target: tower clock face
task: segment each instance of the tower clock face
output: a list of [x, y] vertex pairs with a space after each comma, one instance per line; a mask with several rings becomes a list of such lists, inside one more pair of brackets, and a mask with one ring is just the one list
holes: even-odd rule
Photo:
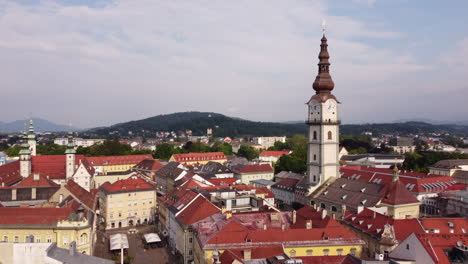
[[327, 107], [327, 110], [330, 112], [334, 112], [335, 110], [335, 104], [330, 102]]

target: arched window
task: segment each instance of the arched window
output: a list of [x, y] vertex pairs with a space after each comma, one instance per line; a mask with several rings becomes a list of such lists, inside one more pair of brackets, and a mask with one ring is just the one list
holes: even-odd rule
[[332, 206], [331, 209], [331, 211], [336, 212], [337, 210], [338, 209], [334, 206]]
[[315, 201], [310, 201], [310, 205], [313, 206], [315, 203]]
[[326, 205], [323, 203], [322, 202], [320, 207], [323, 209], [326, 209]]
[[328, 131], [328, 140], [331, 140], [332, 138], [332, 132], [330, 131]]
[[313, 140], [317, 140], [317, 132], [315, 131], [313, 131]]

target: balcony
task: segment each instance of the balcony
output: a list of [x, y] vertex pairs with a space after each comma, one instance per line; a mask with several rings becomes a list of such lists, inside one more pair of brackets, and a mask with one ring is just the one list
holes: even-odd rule
[[340, 125], [341, 123], [341, 121], [339, 120], [335, 121], [331, 121], [311, 120], [307, 120], [306, 119], [305, 124], [310, 125]]

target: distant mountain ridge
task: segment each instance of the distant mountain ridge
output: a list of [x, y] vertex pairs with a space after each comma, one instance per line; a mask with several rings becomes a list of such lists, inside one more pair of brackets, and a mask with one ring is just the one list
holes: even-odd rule
[[[253, 121], [232, 117], [226, 116], [222, 114], [210, 112], [180, 112], [176, 113], [156, 116], [144, 119], [120, 123], [107, 127], [94, 128], [87, 131], [89, 133], [104, 136], [115, 133], [121, 136], [127, 136], [131, 130], [133, 136], [152, 136], [153, 132], [168, 131], [181, 131], [192, 130], [193, 135], [205, 135], [207, 128], [212, 128], [214, 136], [220, 137], [231, 136], [229, 137], [244, 136], [290, 136], [296, 134], [307, 134], [307, 125], [303, 122], [298, 121], [284, 122], [263, 122]], [[369, 131], [376, 135], [385, 134], [389, 134], [406, 135], [410, 134], [417, 135], [429, 135], [432, 133], [448, 133], [463, 136], [468, 136], [468, 125], [462, 125], [442, 124], [438, 125], [421, 122], [415, 122], [391, 123], [369, 124], [348, 124], [340, 126], [340, 133], [344, 135], [359, 135], [366, 131]]]
[[[44, 119], [38, 118], [33, 118], [35, 132], [59, 132], [68, 131], [70, 128], [66, 125], [57, 124]], [[0, 122], [0, 133], [9, 133], [20, 132], [29, 127], [30, 120], [17, 120], [10, 122]], [[75, 127], [71, 127], [71, 131], [79, 131], [80, 129]]]

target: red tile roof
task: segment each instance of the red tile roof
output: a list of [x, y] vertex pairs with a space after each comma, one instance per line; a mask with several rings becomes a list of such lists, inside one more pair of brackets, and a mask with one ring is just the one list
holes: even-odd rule
[[384, 203], [390, 205], [398, 205], [415, 203], [419, 203], [419, 199], [418, 201], [415, 196], [409, 191], [408, 190], [400, 180], [398, 180], [390, 183], [385, 186], [386, 187], [382, 190], [383, 196], [383, 200], [382, 198], [381, 203]]
[[237, 178], [221, 178], [217, 179], [208, 179], [208, 181], [215, 185], [230, 185], [234, 184], [237, 180]]
[[[41, 174], [45, 176], [49, 176], [50, 179], [66, 179], [66, 155], [41, 155], [39, 156], [32, 156], [32, 173], [37, 173]], [[81, 160], [85, 158], [83, 155], [76, 155], [75, 158], [76, 165], [79, 165]]]
[[119, 180], [111, 184], [109, 182], [105, 182], [105, 183], [101, 185], [99, 189], [104, 191], [108, 193], [125, 192], [135, 191], [148, 190], [156, 190], [154, 186], [151, 185], [139, 177], [137, 176], [131, 176], [127, 179], [125, 179]]
[[18, 184], [13, 187], [18, 188], [23, 188], [36, 187], [34, 188], [41, 187], [55, 187], [60, 186], [51, 180], [47, 178], [47, 177], [40, 174], [36, 175], [32, 174], [26, 178]]
[[79, 203], [73, 200], [73, 201], [60, 208], [52, 208], [36, 207], [32, 208], [26, 207], [27, 208], [17, 207], [0, 207], [0, 225], [9, 225], [13, 226], [18, 225], [55, 225], [59, 221], [67, 220], [70, 217], [71, 213], [76, 212], [79, 206]]
[[19, 160], [0, 166], [0, 187], [3, 182], [5, 186], [8, 186], [16, 183], [22, 180], [22, 177], [19, 172], [20, 168], [20, 162]]
[[468, 218], [420, 218], [420, 222], [423, 227], [430, 232], [437, 229], [440, 234], [468, 234]]
[[190, 225], [196, 222], [212, 215], [220, 211], [220, 209], [215, 206], [203, 196], [199, 194], [199, 196], [177, 214], [177, 219], [185, 225]]
[[122, 165], [137, 164], [146, 159], [154, 159], [151, 154], [147, 154], [143, 155], [137, 155], [115, 156], [111, 156], [91, 157], [87, 157], [88, 160], [92, 166], [103, 166]]
[[85, 205], [88, 209], [89, 210], [94, 210], [94, 208], [96, 200], [96, 195], [98, 190], [93, 190], [90, 192], [83, 188], [75, 182], [73, 180], [69, 180], [65, 185], [64, 187], [74, 196], [73, 198], [77, 199], [77, 200]]
[[265, 173], [263, 172], [273, 173], [273, 169], [270, 164], [254, 164], [246, 165], [240, 164], [232, 169], [232, 171], [239, 174], [246, 173]]
[[242, 248], [247, 241], [251, 247], [256, 247], [260, 245], [265, 246], [275, 246], [285, 244], [293, 244], [297, 246], [304, 246], [312, 244], [323, 245], [331, 244], [350, 243], [363, 244], [364, 242], [356, 237], [356, 236], [335, 220], [328, 217], [328, 223], [323, 227], [318, 227], [310, 229], [300, 228], [295, 228], [291, 223], [291, 212], [248, 212], [233, 214], [230, 219], [223, 218], [223, 214], [217, 214], [196, 223], [193, 226], [200, 234], [198, 238], [203, 248], [215, 248], [221, 244], [225, 244], [222, 248]]
[[226, 158], [225, 154], [222, 152], [209, 152], [205, 153], [195, 153], [177, 154], [173, 154], [172, 157], [176, 160], [174, 161], [182, 163], [187, 162], [197, 162], [201, 161], [220, 160], [225, 160]]
[[350, 213], [345, 216], [343, 220], [346, 223], [363, 232], [371, 235], [378, 238], [381, 238], [386, 224], [392, 225], [395, 233], [395, 239], [401, 242], [408, 237], [411, 233], [415, 232], [420, 233], [424, 233], [424, 230], [419, 223], [417, 219], [394, 219], [390, 217], [373, 211], [366, 208], [359, 213]]
[[439, 234], [415, 234], [421, 244], [434, 261], [435, 263], [444, 264], [450, 264], [451, 262], [448, 257], [444, 249], [450, 249], [457, 246], [457, 243], [460, 242], [464, 245], [468, 245], [468, 235], [457, 235], [451, 234], [453, 235]]
[[272, 257], [279, 256], [284, 254], [282, 246], [274, 246], [272, 247], [257, 247], [253, 248], [245, 247], [247, 248], [229, 249], [224, 251], [220, 256], [220, 260], [222, 264], [232, 264], [236, 260], [244, 263], [243, 258], [244, 250], [251, 250], [251, 260], [260, 259], [264, 259]]
[[282, 179], [278, 182], [272, 185], [271, 188], [274, 188], [281, 189], [289, 191], [293, 191], [300, 180], [301, 179], [289, 178], [286, 178]]
[[270, 156], [276, 157], [280, 157], [284, 155], [288, 155], [292, 152], [289, 150], [275, 151], [271, 151], [265, 150], [261, 152], [259, 156], [262, 157], [272, 157]]
[[157, 171], [163, 167], [164, 165], [159, 162], [158, 160], [154, 159], [147, 159], [143, 160], [133, 167], [136, 169], [146, 170], [151, 171]]
[[[400, 180], [410, 192], [417, 193], [428, 193], [426, 192], [438, 193], [443, 191], [458, 183], [456, 180], [449, 176], [433, 175], [422, 173], [399, 171], [399, 178]], [[348, 179], [363, 181], [380, 184], [387, 184], [392, 182], [393, 174], [392, 170], [388, 169], [382, 169], [359, 166], [354, 166], [352, 167], [341, 167], [340, 170], [342, 178], [350, 178]]]
[[254, 188], [256, 189], [256, 194], [265, 194], [265, 198], [275, 198], [275, 197], [272, 191], [269, 189], [265, 187], [258, 187]]

